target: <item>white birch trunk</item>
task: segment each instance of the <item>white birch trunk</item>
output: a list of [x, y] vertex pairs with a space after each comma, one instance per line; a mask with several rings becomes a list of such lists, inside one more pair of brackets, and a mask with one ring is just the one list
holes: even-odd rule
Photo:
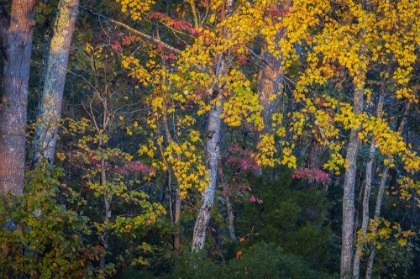
[[[193, 238], [192, 249], [194, 250], [203, 249], [206, 235], [206, 227], [208, 226], [213, 207], [216, 185], [218, 167], [219, 151], [220, 147], [219, 143], [221, 122], [221, 116], [223, 108], [223, 98], [221, 94], [219, 94], [218, 99], [211, 109], [209, 117], [207, 130], [206, 157], [206, 166], [209, 177], [209, 181], [206, 189], [203, 194], [203, 202], [200, 208], [198, 216], [195, 224]], [[216, 105], [218, 101], [220, 104]]]
[[[206, 229], [209, 223], [211, 216], [214, 203], [214, 199], [217, 180], [218, 165], [220, 153], [220, 143], [221, 117], [223, 110], [223, 96], [220, 91], [220, 87], [218, 84], [219, 78], [225, 76], [227, 72], [227, 61], [228, 55], [225, 53], [221, 53], [218, 59], [218, 66], [215, 71], [215, 84], [213, 88], [213, 96], [216, 92], [215, 101], [209, 113], [209, 117], [206, 134], [207, 138], [206, 147], [206, 153], [205, 157], [206, 163], [206, 168], [208, 173], [209, 179], [207, 186], [203, 194], [203, 201], [198, 214], [195, 225], [193, 234], [192, 247], [192, 251], [203, 249], [206, 236]], [[233, 12], [234, 0], [227, 0], [225, 3], [225, 10], [222, 11], [222, 21]], [[221, 36], [226, 36], [226, 31], [221, 31]]]

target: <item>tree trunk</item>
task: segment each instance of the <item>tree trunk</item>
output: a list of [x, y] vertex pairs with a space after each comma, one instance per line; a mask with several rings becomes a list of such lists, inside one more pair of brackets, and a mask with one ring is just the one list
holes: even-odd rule
[[[177, 178], [177, 186], [175, 190], [175, 200], [174, 204], [175, 208], [173, 211], [172, 206], [172, 197], [173, 193], [171, 184], [174, 171], [171, 164], [170, 166], [165, 158], [164, 161], [167, 168], [169, 177], [170, 201], [172, 223], [175, 231], [174, 235], [173, 248], [175, 250], [180, 251], [181, 245], [181, 236], [180, 223], [182, 202], [181, 195], [181, 183]], [[168, 143], [172, 144], [176, 144], [173, 139], [169, 128], [169, 124], [167, 116], [167, 111], [166, 104], [164, 104], [164, 109], [162, 110], [162, 114], [163, 122], [165, 133]], [[160, 144], [161, 154], [164, 159], [165, 155], [161, 145]], [[181, 154], [176, 154], [177, 158], [180, 163], [181, 161]]]
[[[278, 93], [283, 90], [284, 74], [282, 64], [281, 66], [282, 59], [274, 57], [264, 46], [261, 54], [263, 61], [258, 78], [258, 96], [259, 102], [263, 107], [261, 114], [263, 120], [264, 128], [255, 135], [254, 145], [257, 146], [260, 140], [259, 137], [273, 129], [272, 126], [272, 118], [273, 114], [279, 112], [282, 99], [282, 95]], [[276, 35], [275, 41], [277, 44], [284, 35], [284, 30], [279, 30]], [[270, 98], [274, 93], [275, 98], [271, 100]]]
[[[354, 230], [354, 211], [355, 207], [354, 205], [355, 191], [356, 169], [357, 171], [356, 161], [358, 152], [359, 140], [358, 134], [360, 127], [356, 128], [351, 128], [350, 137], [347, 149], [346, 160], [348, 165], [345, 171], [344, 189], [343, 198], [343, 214], [342, 237], [341, 262], [340, 269], [340, 277], [344, 279], [350, 279], [352, 276], [352, 260], [354, 240], [353, 234]], [[353, 102], [354, 102], [353, 111], [356, 114], [361, 114], [363, 111], [363, 101], [364, 89], [356, 89], [354, 93]]]
[[0, 6], [0, 31], [2, 42], [3, 66], [3, 89], [0, 110], [0, 156], [1, 160], [0, 169], [0, 192], [10, 192], [15, 195], [19, 195], [23, 192], [25, 159], [25, 146], [27, 111], [28, 89], [33, 30], [35, 24], [34, 17], [36, 0], [13, 0], [11, 6], [11, 16], [9, 21], [4, 10]]
[[221, 162], [220, 153], [219, 155], [218, 173], [223, 186], [223, 192], [226, 209], [228, 221], [228, 233], [230, 240], [234, 242], [237, 241], [234, 223], [234, 216], [233, 207], [232, 203], [230, 199], [229, 190], [223, 174], [223, 167]]
[[[104, 230], [100, 237], [103, 248], [99, 256], [100, 270], [100, 274], [101, 278], [105, 278], [105, 273], [106, 261], [105, 257], [106, 253], [106, 249], [108, 248], [108, 240], [109, 234], [108, 225], [111, 219], [112, 214], [111, 207], [111, 200], [109, 194], [107, 190], [105, 190], [103, 195], [104, 199], [105, 211], [104, 226]], [[101, 139], [99, 145], [101, 149], [101, 186], [107, 189], [107, 180], [104, 153], [104, 145]]]
[[[385, 187], [388, 176], [389, 164], [384, 166], [380, 183], [377, 196], [374, 215], [374, 224], [372, 234], [376, 234], [377, 232], [378, 222], [380, 218], [381, 208], [383, 197], [385, 191]], [[375, 247], [373, 243], [370, 243], [371, 251], [368, 259], [365, 278], [370, 279], [372, 274], [374, 258], [375, 258]], [[406, 121], [406, 117], [410, 108], [410, 104], [408, 104], [405, 111], [403, 118], [397, 131], [401, 134], [404, 128]], [[388, 159], [390, 162], [390, 155]]]
[[[207, 137], [206, 148], [206, 168], [208, 173], [209, 179], [207, 186], [203, 194], [203, 202], [200, 208], [196, 221], [193, 234], [192, 247], [192, 251], [203, 249], [206, 235], [206, 229], [209, 223], [213, 207], [217, 178], [220, 147], [219, 138], [220, 140], [221, 120], [221, 116], [223, 109], [223, 96], [220, 91], [220, 87], [217, 83], [219, 78], [227, 74], [227, 53], [221, 53], [218, 59], [218, 63], [219, 65], [215, 72], [216, 85], [212, 88], [213, 93], [217, 93], [214, 104], [210, 110], [206, 133]], [[234, 0], [227, 0], [225, 4], [225, 10], [222, 11], [222, 20], [225, 20], [225, 15], [229, 16], [233, 11]], [[225, 36], [225, 31], [221, 30], [221, 36]]]
[[[389, 165], [385, 165], [383, 170], [378, 192], [377, 197], [375, 209], [374, 218], [375, 224], [373, 229], [372, 234], [376, 234], [377, 230], [377, 222], [379, 221], [382, 202], [384, 191], [385, 193], [385, 188], [386, 182], [388, 177]], [[371, 246], [371, 253], [370, 253], [367, 265], [366, 272], [366, 279], [370, 279], [372, 274], [373, 264], [374, 259], [375, 255], [375, 247], [372, 243]]]
[[61, 111], [66, 74], [72, 36], [78, 12], [79, 0], [61, 0], [58, 7], [58, 15], [55, 22], [54, 30], [54, 34], [51, 41], [46, 73], [44, 79], [44, 83], [40, 106], [39, 110], [35, 135], [33, 163], [45, 158], [52, 164], [54, 158], [57, 136], [58, 126], [61, 115]]
[[203, 194], [203, 202], [198, 215], [194, 228], [192, 248], [194, 250], [203, 249], [206, 235], [206, 227], [208, 226], [213, 207], [217, 176], [219, 151], [219, 142], [221, 122], [221, 116], [223, 108], [223, 96], [219, 93], [218, 99], [219, 105], [215, 103], [211, 109], [209, 117], [207, 130], [206, 157], [206, 166], [209, 177], [208, 185]]
[[[369, 153], [366, 168], [366, 176], [364, 194], [362, 214], [362, 230], [358, 240], [360, 242], [357, 246], [354, 258], [353, 269], [353, 275], [354, 279], [358, 279], [360, 275], [360, 261], [362, 254], [363, 246], [364, 239], [367, 232], [368, 227], [370, 219], [369, 214], [369, 205], [372, 182], [373, 168], [373, 163], [375, 155], [376, 149], [376, 143], [373, 138], [370, 146]], [[377, 117], [381, 118], [383, 114], [382, 108], [383, 106], [384, 95], [382, 93], [379, 98], [377, 112]]]
[[[233, 206], [230, 200], [230, 196], [228, 195], [226, 195], [224, 199], [225, 201], [226, 208], [228, 217], [228, 228], [229, 236], [230, 240], [234, 242], [237, 241], [234, 223], [234, 217]], [[226, 184], [224, 184], [224, 191], [226, 188]]]
[[175, 193], [175, 205], [174, 224], [175, 228], [174, 243], [174, 250], [180, 251], [181, 247], [181, 230], [180, 226], [181, 210], [182, 201], [181, 196], [180, 194], [181, 190], [178, 183], [178, 186]]
[[[307, 160], [307, 168], [313, 170], [321, 170], [323, 167], [324, 160], [323, 159], [323, 155], [328, 151], [329, 147], [330, 146], [321, 144], [316, 138], [311, 141], [309, 153]], [[318, 185], [317, 184], [318, 182], [312, 177], [308, 179], [307, 185], [308, 189], [311, 189]]]

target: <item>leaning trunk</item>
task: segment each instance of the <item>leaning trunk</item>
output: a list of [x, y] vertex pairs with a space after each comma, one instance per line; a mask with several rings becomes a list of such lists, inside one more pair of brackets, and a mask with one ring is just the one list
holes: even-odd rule
[[10, 192], [15, 195], [23, 193], [24, 178], [25, 154], [25, 144], [27, 113], [28, 87], [32, 44], [33, 28], [35, 24], [34, 17], [34, 7], [37, 1], [33, 0], [12, 0], [10, 23], [1, 7], [0, 8], [0, 30], [2, 42], [3, 62], [3, 87], [2, 98], [0, 106], [0, 156], [1, 160], [0, 169], [0, 192]]
[[[345, 178], [343, 188], [344, 188], [343, 199], [343, 214], [342, 237], [341, 262], [340, 269], [340, 277], [346, 279], [351, 278], [352, 274], [351, 270], [352, 264], [353, 247], [354, 241], [353, 237], [354, 227], [354, 207], [356, 171], [357, 167], [356, 164], [359, 142], [358, 133], [361, 127], [351, 128], [350, 136], [346, 156], [347, 163], [348, 165], [345, 172]], [[363, 113], [363, 101], [364, 89], [356, 89], [353, 96], [354, 103], [353, 112], [357, 115]]]
[[34, 151], [33, 163], [45, 158], [51, 163], [54, 158], [57, 136], [58, 126], [61, 115], [61, 109], [68, 61], [70, 46], [78, 11], [79, 0], [61, 0], [58, 7], [59, 12], [54, 27], [54, 34], [51, 40], [46, 72], [44, 79], [44, 83], [37, 123], [35, 134]]
[[[223, 105], [224, 99], [220, 87], [217, 83], [220, 77], [226, 76], [227, 71], [229, 54], [225, 53], [221, 53], [218, 58], [218, 66], [215, 71], [215, 75], [216, 83], [212, 89], [214, 98], [215, 96], [214, 102], [210, 110], [207, 126], [206, 135], [207, 137], [205, 161], [206, 159], [206, 167], [209, 179], [208, 180], [207, 186], [203, 194], [203, 201], [198, 214], [194, 228], [192, 244], [192, 250], [203, 249], [206, 235], [206, 229], [209, 223], [213, 208], [217, 177], [220, 147], [219, 138], [220, 140], [221, 121], [221, 117], [223, 109]], [[225, 8], [222, 12], [221, 20], [225, 20], [225, 15], [232, 15], [234, 0], [227, 0], [225, 4]], [[222, 27], [220, 36], [226, 36], [226, 32]]]
[[200, 208], [198, 216], [194, 228], [192, 250], [203, 249], [206, 235], [206, 229], [209, 223], [213, 207], [216, 185], [218, 165], [219, 149], [219, 142], [221, 122], [221, 118], [223, 102], [223, 98], [221, 94], [219, 94], [218, 98], [219, 106], [216, 102], [211, 109], [208, 122], [207, 133], [208, 139], [206, 145], [206, 166], [209, 177], [207, 187], [203, 194], [203, 202]]

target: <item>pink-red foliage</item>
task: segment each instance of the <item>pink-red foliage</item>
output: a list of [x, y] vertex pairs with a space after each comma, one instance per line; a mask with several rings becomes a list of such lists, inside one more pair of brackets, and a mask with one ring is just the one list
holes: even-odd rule
[[331, 180], [330, 177], [328, 175], [328, 173], [326, 173], [320, 170], [304, 168], [300, 168], [299, 170], [298, 168], [292, 176], [293, 179], [314, 179], [323, 183], [331, 182], [329, 181]]
[[261, 167], [261, 166], [257, 164], [253, 155], [254, 153], [249, 150], [243, 149], [236, 144], [231, 146], [228, 149], [231, 154], [225, 162], [229, 165], [233, 165], [238, 166], [245, 171], [250, 170], [258, 171]]

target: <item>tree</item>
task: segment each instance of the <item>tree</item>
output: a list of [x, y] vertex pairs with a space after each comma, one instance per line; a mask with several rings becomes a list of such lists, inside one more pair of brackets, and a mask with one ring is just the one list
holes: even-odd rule
[[33, 28], [35, 25], [35, 6], [38, 0], [13, 0], [11, 4], [10, 17], [3, 2], [0, 7], [0, 33], [2, 41], [3, 67], [3, 79], [2, 96], [0, 112], [0, 156], [1, 160], [0, 169], [0, 192], [10, 192], [16, 195], [23, 193], [25, 157], [25, 145], [27, 112], [28, 86], [32, 44]]
[[58, 126], [61, 114], [61, 108], [62, 104], [64, 87], [71, 41], [78, 12], [79, 0], [60, 0], [58, 8], [58, 14], [55, 22], [54, 33], [51, 40], [46, 71], [43, 83], [43, 90], [39, 108], [35, 134], [33, 162], [37, 162], [44, 158], [52, 163], [54, 159], [57, 137]]
[[[416, 23], [419, 2], [399, 1], [388, 3], [377, 1], [343, 1], [339, 3], [327, 1], [314, 5], [311, 1], [294, 2], [292, 12], [283, 17], [281, 25], [287, 29], [286, 36], [287, 40], [280, 42], [281, 47], [279, 51], [287, 59], [293, 59], [296, 54], [305, 61], [305, 66], [296, 83], [294, 99], [304, 107], [300, 111], [292, 112], [292, 129], [297, 138], [302, 135], [305, 128], [309, 130], [314, 125], [321, 127], [322, 135], [321, 139], [324, 145], [328, 144], [331, 151], [331, 159], [323, 166], [339, 173], [341, 165], [345, 167], [343, 202], [342, 242], [341, 263], [341, 278], [349, 278], [353, 275], [352, 266], [355, 227], [354, 218], [357, 161], [360, 143], [369, 141], [368, 135], [373, 134], [375, 142], [379, 145], [379, 150], [383, 156], [401, 157], [404, 167], [408, 172], [419, 168], [419, 158], [408, 149], [398, 133], [393, 132], [388, 122], [371, 115], [371, 111], [365, 111], [364, 106], [372, 102], [372, 94], [377, 93], [377, 79], [391, 77], [396, 85], [395, 97], [399, 99], [405, 98], [409, 102], [418, 102], [417, 96], [410, 87], [410, 80], [416, 59], [415, 50], [419, 43]], [[339, 125], [349, 132], [348, 140], [345, 144], [339, 138], [340, 130]], [[298, 45], [303, 50], [299, 53], [291, 46]], [[346, 151], [345, 159], [340, 152], [344, 146]], [[323, 91], [329, 84], [333, 85], [332, 90]], [[345, 89], [342, 85], [343, 80], [347, 80]]]

